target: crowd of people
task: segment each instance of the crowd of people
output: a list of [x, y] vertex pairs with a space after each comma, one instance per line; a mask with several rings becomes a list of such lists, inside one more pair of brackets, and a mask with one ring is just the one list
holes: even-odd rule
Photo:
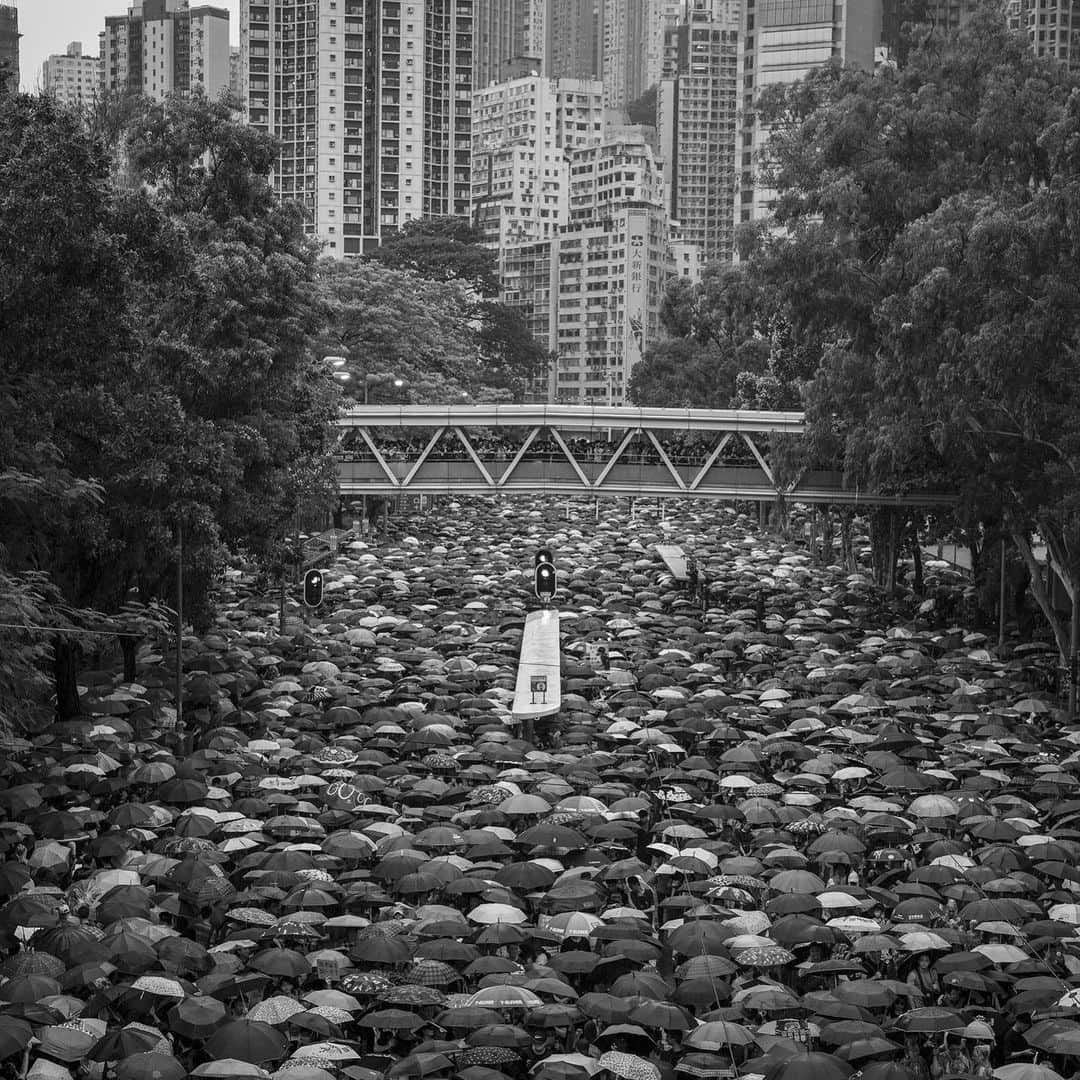
[[[83, 717], [6, 740], [0, 795], [0, 1068], [9, 1080], [182, 1080], [185, 1076], [292, 1080], [712, 1080], [738, 1076], [791, 1080], [941, 1080], [953, 1077], [1047, 1080], [1076, 1075], [1080, 1057], [1080, 727], [1031, 682], [1054, 658], [1047, 644], [1013, 637], [1000, 649], [969, 629], [920, 623], [917, 604], [878, 595], [864, 574], [814, 564], [798, 544], [767, 535], [732, 509], [675, 505], [663, 522], [612, 512], [570, 519], [542, 501], [474, 499], [416, 519], [398, 518], [379, 542], [349, 541], [325, 572], [324, 605], [301, 624], [278, 627], [275, 602], [230, 574], [213, 627], [184, 639], [184, 708], [178, 718], [167, 647], [145, 646], [134, 685], [107, 671], [84, 677]], [[562, 708], [536, 731], [513, 716], [515, 669], [537, 547], [556, 552], [562, 632]], [[656, 542], [682, 543], [716, 591], [692, 596], [655, 555]], [[943, 588], [956, 578], [930, 564]]]

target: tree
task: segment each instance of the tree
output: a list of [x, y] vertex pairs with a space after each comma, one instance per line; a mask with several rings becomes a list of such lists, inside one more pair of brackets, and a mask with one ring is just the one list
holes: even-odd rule
[[414, 403], [435, 403], [456, 400], [467, 394], [478, 367], [470, 301], [460, 283], [432, 281], [411, 271], [394, 269], [373, 260], [336, 261], [324, 260], [319, 267], [320, 283], [329, 301], [329, 320], [318, 340], [326, 355], [343, 355], [347, 361], [344, 372], [350, 375], [346, 393], [357, 401], [364, 401], [366, 383], [370, 400], [400, 379], [403, 383], [403, 396]]
[[[47, 99], [22, 96], [0, 100], [0, 377], [0, 470], [7, 479], [0, 492], [0, 543], [4, 556], [8, 602], [36, 612], [41, 625], [75, 626], [83, 613], [110, 606], [111, 583], [124, 574], [121, 529], [111, 530], [107, 459], [116, 455], [128, 419], [154, 425], [156, 414], [139, 374], [139, 323], [133, 311], [141, 277], [153, 278], [162, 272], [146, 255], [158, 250], [167, 266], [168, 230], [139, 197], [118, 197], [110, 186], [109, 161], [99, 144], [84, 134], [78, 116]], [[56, 669], [65, 676], [56, 691], [61, 712], [78, 706], [73, 690], [78, 640], [64, 633], [52, 641]]]
[[[150, 188], [122, 190], [111, 183], [112, 155], [103, 140], [89, 133], [79, 115], [43, 97], [0, 101], [0, 474], [24, 479], [0, 489], [0, 542], [9, 591], [32, 605], [48, 601], [78, 626], [78, 612], [136, 617], [125, 604], [134, 588], [143, 598], [170, 597], [179, 531], [183, 532], [187, 611], [204, 611], [217, 569], [230, 547], [267, 548], [298, 495], [288, 482], [298, 461], [310, 460], [328, 470], [329, 422], [336, 408], [336, 388], [307, 345], [319, 311], [314, 285], [314, 255], [295, 212], [278, 206], [266, 183], [271, 144], [201, 99], [145, 106], [127, 156]], [[53, 641], [60, 714], [76, 710], [77, 639], [67, 634]], [[16, 497], [29, 483], [51, 493], [49, 517], [29, 513], [29, 501]]]
[[726, 355], [715, 345], [705, 345], [683, 338], [669, 338], [661, 341], [646, 351], [644, 358], [633, 368], [628, 387], [629, 398], [636, 404], [665, 408], [730, 408], [736, 393], [736, 381], [746, 357], [736, 360]]
[[628, 117], [631, 124], [656, 127], [657, 123], [657, 108], [658, 86], [654, 84], [645, 91], [642, 95], [627, 106]]
[[485, 391], [480, 389], [503, 391], [510, 400], [518, 402], [524, 401], [546, 375], [549, 360], [547, 352], [531, 334], [524, 318], [518, 309], [495, 301], [484, 301], [480, 308], [480, 325], [478, 333], [478, 356], [480, 367], [477, 377], [479, 385], [473, 392], [477, 395]]
[[[257, 555], [271, 551], [300, 500], [333, 487], [333, 468], [329, 453], [339, 391], [312, 346], [314, 335], [330, 313], [316, 282], [317, 247], [305, 238], [300, 208], [279, 202], [268, 181], [277, 156], [274, 140], [232, 119], [230, 102], [175, 96], [160, 104], [148, 104], [128, 135], [128, 152], [136, 174], [153, 188], [153, 205], [183, 232], [182, 290], [149, 291], [147, 364], [176, 394], [199, 454], [188, 442], [188, 460], [178, 472], [192, 502], [192, 527], [204, 519], [215, 523], [222, 543]], [[208, 517], [196, 505], [209, 482]]]
[[[463, 364], [456, 377], [459, 385], [445, 387], [452, 396], [463, 393], [477, 400], [522, 400], [544, 375], [549, 360], [545, 349], [531, 334], [520, 311], [497, 300], [500, 289], [496, 252], [484, 246], [482, 234], [467, 221], [456, 217], [408, 221], [398, 232], [386, 235], [381, 246], [367, 256], [366, 261], [453, 288], [460, 308], [458, 318], [473, 333], [472, 355], [476, 363]], [[438, 388], [437, 378], [423, 393], [427, 396]]]
[[392, 269], [413, 271], [421, 276], [435, 281], [462, 284], [478, 297], [489, 299], [498, 296], [499, 286], [497, 260], [494, 252], [482, 246], [482, 236], [467, 219], [456, 217], [410, 219], [398, 231], [385, 234], [379, 247], [365, 257]]
[[935, 485], [961, 491], [960, 521], [1010, 521], [1019, 540], [1033, 526], [1043, 531], [1068, 579], [1078, 550], [1071, 521], [1070, 476], [1074, 474], [1076, 303], [1070, 275], [1075, 229], [1073, 181], [1076, 79], [1055, 61], [1041, 59], [993, 13], [981, 13], [956, 35], [925, 35], [903, 68], [874, 75], [831, 65], [792, 87], [773, 91], [761, 114], [778, 131], [770, 145], [777, 218], [786, 231], [747, 239], [752, 269], [783, 295], [794, 330], [821, 347], [821, 363], [805, 391], [814, 453], [842, 456], [847, 473], [865, 489], [894, 492]]
[[700, 402], [701, 407], [730, 408], [736, 396], [736, 381], [740, 371], [760, 375], [767, 371], [774, 324], [773, 305], [761, 282], [751, 279], [744, 268], [710, 263], [698, 284], [676, 276], [667, 285], [661, 308], [661, 322], [670, 337], [654, 346], [634, 369], [629, 386], [630, 397], [636, 404], [681, 407]]

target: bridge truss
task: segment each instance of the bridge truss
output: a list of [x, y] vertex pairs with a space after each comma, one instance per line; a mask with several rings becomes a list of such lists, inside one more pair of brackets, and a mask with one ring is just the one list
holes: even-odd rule
[[769, 457], [777, 438], [801, 435], [805, 430], [803, 413], [724, 410], [645, 409], [605, 406], [522, 405], [368, 406], [354, 408], [340, 416], [339, 488], [343, 497], [395, 494], [578, 494], [772, 501], [781, 496], [795, 502], [909, 505], [946, 504], [956, 500], [947, 493], [920, 492], [897, 495], [861, 492], [845, 485], [841, 470], [801, 469], [793, 480], [780, 481]]

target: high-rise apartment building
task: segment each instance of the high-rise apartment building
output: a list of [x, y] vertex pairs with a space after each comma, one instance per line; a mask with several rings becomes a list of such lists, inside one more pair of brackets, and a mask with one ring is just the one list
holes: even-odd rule
[[733, 251], [735, 178], [738, 135], [738, 63], [740, 16], [740, 0], [695, 0], [683, 20], [667, 34], [664, 73], [657, 96], [658, 134], [670, 215], [685, 243], [697, 244], [706, 260], [731, 260]]
[[648, 33], [648, 17], [654, 14], [653, 5], [647, 0], [602, 0], [601, 15], [601, 39], [602, 51], [601, 72], [605, 93], [605, 104], [610, 108], [621, 108], [640, 97], [648, 87], [646, 80]]
[[[1058, 59], [1074, 71], [1080, 71], [1080, 4], [1073, 0], [1009, 0], [1006, 6], [1006, 13], [1010, 27], [1026, 34], [1035, 53], [1040, 56]], [[963, 15], [971, 11], [971, 0], [967, 1]]]
[[531, 76], [498, 84], [476, 92], [473, 101], [473, 220], [487, 244], [498, 253], [501, 299], [520, 313], [534, 338], [550, 352], [556, 347], [556, 314], [557, 280], [552, 277], [557, 267], [559, 230], [568, 223], [570, 165], [574, 151], [601, 144], [604, 128], [603, 87], [598, 80], [556, 79]]
[[882, 32], [882, 0], [848, 0], [847, 4], [828, 0], [743, 0], [739, 64], [740, 110], [741, 119], [739, 177], [735, 201], [737, 219], [740, 223], [769, 217], [775, 193], [761, 180], [769, 131], [756, 117], [756, 98], [765, 86], [795, 82], [816, 67], [835, 59], [873, 71], [875, 62], [875, 49]]
[[645, 52], [643, 84], [646, 90], [658, 85], [663, 73], [665, 58], [665, 44], [668, 33], [673, 30], [684, 21], [688, 0], [646, 0], [647, 8], [645, 23]]
[[[910, 44], [904, 33], [905, 29], [920, 25], [942, 36], [958, 29], [982, 4], [983, 0], [883, 0], [881, 39], [888, 61], [904, 63]], [[1019, 13], [1021, 0], [1004, 0], [1004, 9], [1008, 14]], [[1013, 23], [1013, 28], [1020, 29], [1019, 23]]]
[[248, 122], [275, 135], [282, 147], [273, 182], [282, 198], [300, 203], [307, 216], [307, 231], [326, 241], [328, 255], [356, 255], [379, 243], [382, 235], [417, 217], [468, 216], [470, 197], [471, 109], [473, 38], [473, 0], [266, 0], [241, 0], [241, 63], [247, 79]]
[[659, 311], [665, 283], [673, 272], [661, 171], [645, 133], [639, 129], [629, 128], [610, 131], [600, 145], [576, 151], [571, 157], [569, 222], [559, 231], [553, 263], [556, 360], [550, 371], [549, 396], [555, 401], [586, 404], [625, 404], [628, 378], [646, 349], [659, 335]]
[[84, 56], [82, 52], [82, 42], [69, 42], [65, 54], [52, 54], [44, 61], [42, 75], [42, 90], [59, 102], [70, 105], [81, 105], [93, 101], [100, 89], [101, 75], [100, 58]]
[[19, 89], [20, 77], [18, 11], [13, 5], [0, 4], [0, 87], [7, 86], [13, 93]]
[[526, 245], [552, 238], [568, 216], [570, 152], [601, 143], [603, 129], [602, 85], [596, 80], [554, 79], [532, 76], [496, 84], [473, 95], [472, 217], [487, 243], [501, 252], [511, 246]]
[[187, 0], [135, 0], [124, 15], [106, 17], [104, 30], [99, 37], [103, 90], [139, 93], [158, 100], [173, 92], [203, 92], [207, 97], [216, 98], [229, 89], [230, 70], [229, 14], [226, 8], [210, 6], [190, 6]]
[[546, 13], [546, 60], [543, 74], [556, 78], [601, 79], [603, 71], [603, 0], [547, 0]]
[[534, 70], [539, 74], [544, 67], [546, 48], [547, 0], [474, 0], [474, 89], [480, 89]]

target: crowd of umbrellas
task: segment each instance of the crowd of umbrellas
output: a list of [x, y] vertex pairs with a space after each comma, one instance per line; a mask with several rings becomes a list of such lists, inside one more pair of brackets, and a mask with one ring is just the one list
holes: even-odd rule
[[[1055, 1080], [1080, 1066], [1080, 735], [1053, 701], [1031, 689], [1054, 653], [1038, 641], [995, 647], [977, 632], [920, 624], [917, 607], [883, 602], [865, 574], [812, 564], [799, 544], [762, 534], [750, 518], [704, 504], [677, 506], [664, 519], [534, 502], [479, 499], [393, 522], [385, 539], [348, 542], [325, 574], [324, 605], [298, 635], [281, 637], [274, 603], [231, 574], [210, 632], [184, 639], [185, 718], [177, 724], [166, 652], [142, 649], [136, 685], [107, 672], [86, 673], [82, 718], [9, 743], [1, 765], [0, 1068], [8, 1078], [178, 1080], [188, 1076], [288, 1080], [675, 1080], [763, 1075], [768, 1080], [938, 1080], [951, 1076]], [[535, 550], [557, 552], [563, 655], [563, 712], [532, 730], [514, 722], [510, 707]], [[723, 599], [706, 609], [665, 571], [652, 545], [681, 543]], [[941, 590], [964, 587], [943, 565], [927, 569]]]

